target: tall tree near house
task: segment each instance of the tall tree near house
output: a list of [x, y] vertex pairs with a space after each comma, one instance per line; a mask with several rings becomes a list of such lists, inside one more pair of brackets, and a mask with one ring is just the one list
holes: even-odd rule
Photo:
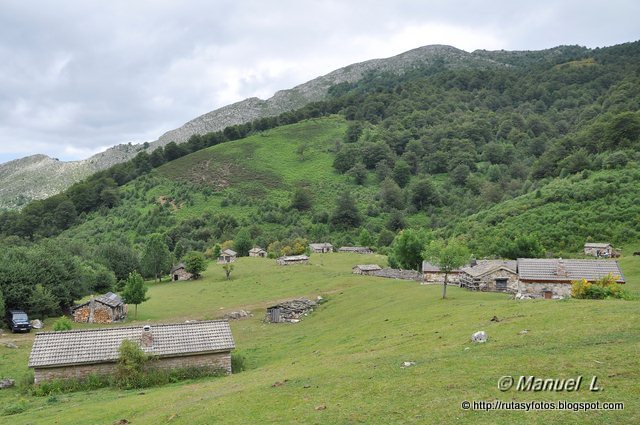
[[185, 267], [187, 272], [193, 274], [195, 279], [197, 279], [201, 276], [201, 272], [203, 272], [206, 268], [206, 262], [203, 254], [199, 252], [195, 251], [191, 251], [186, 254], [184, 258]]
[[132, 272], [127, 279], [122, 295], [124, 301], [128, 304], [133, 304], [135, 307], [135, 319], [137, 319], [137, 309], [138, 305], [146, 301], [150, 298], [146, 296], [147, 288], [141, 275], [137, 272]]
[[464, 265], [470, 259], [470, 253], [467, 247], [462, 243], [453, 237], [447, 241], [441, 240], [434, 240], [428, 245], [423, 252], [423, 256], [431, 263], [439, 268], [445, 275], [443, 286], [443, 293], [442, 298], [446, 299], [446, 291], [448, 280], [448, 275], [454, 270]]
[[144, 274], [149, 277], [153, 277], [160, 281], [162, 275], [168, 273], [171, 266], [172, 259], [171, 254], [161, 235], [156, 233], [149, 236], [142, 256], [141, 263], [142, 269]]

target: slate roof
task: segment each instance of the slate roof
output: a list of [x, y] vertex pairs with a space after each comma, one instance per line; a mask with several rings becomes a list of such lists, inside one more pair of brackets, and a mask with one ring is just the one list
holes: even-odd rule
[[329, 243], [312, 243], [309, 245], [311, 249], [320, 249], [329, 248], [333, 248], [333, 245]]
[[586, 248], [595, 248], [597, 249], [602, 248], [602, 249], [606, 248], [611, 247], [611, 244], [609, 243], [585, 243], [584, 246]]
[[265, 250], [259, 247], [255, 247], [253, 248], [248, 252], [253, 253], [266, 252]]
[[237, 254], [238, 253], [230, 249], [226, 249], [220, 254], [225, 254], [231, 256], [236, 256]]
[[363, 271], [374, 271], [383, 269], [379, 265], [375, 264], [366, 264], [364, 265], [357, 265], [353, 268], [357, 268]]
[[359, 246], [343, 246], [338, 249], [339, 252], [372, 252], [372, 251], [369, 247]]
[[180, 269], [186, 269], [186, 267], [184, 263], [179, 263], [171, 268], [170, 273], [171, 274], [172, 274], [176, 271]]
[[309, 257], [305, 255], [295, 255], [293, 256], [285, 256], [278, 258], [278, 260], [287, 261], [300, 261], [309, 260]]
[[583, 278], [589, 281], [593, 281], [606, 276], [611, 273], [614, 277], [619, 276], [618, 283], [624, 283], [625, 280], [617, 261], [605, 260], [571, 259], [517, 259], [518, 271], [520, 279], [524, 281], [565, 282], [581, 279]]
[[[94, 298], [96, 302], [99, 302], [110, 307], [115, 308], [125, 303], [119, 295], [109, 292], [105, 294]], [[89, 304], [90, 300], [84, 303], [73, 307], [72, 310], [75, 310], [79, 308]]]
[[[423, 261], [422, 264], [422, 270], [424, 274], [424, 272], [433, 273], [438, 273], [440, 272], [440, 268], [438, 266], [434, 265], [427, 261]], [[455, 269], [451, 272], [454, 273], [460, 273], [462, 269]]]
[[505, 268], [514, 273], [514, 275], [517, 271], [517, 262], [514, 260], [477, 260], [476, 265], [472, 266], [466, 266], [462, 268], [462, 271], [468, 274], [473, 277], [477, 277], [501, 268]]
[[[124, 327], [37, 333], [29, 359], [28, 367], [49, 367], [116, 362], [119, 356], [119, 348], [122, 341], [128, 339], [140, 344], [143, 331], [142, 325], [133, 327]], [[188, 323], [151, 325], [153, 340], [152, 347], [140, 347], [148, 354], [161, 357], [173, 357], [206, 353], [231, 351], [235, 346], [229, 323], [223, 320], [214, 320]]]

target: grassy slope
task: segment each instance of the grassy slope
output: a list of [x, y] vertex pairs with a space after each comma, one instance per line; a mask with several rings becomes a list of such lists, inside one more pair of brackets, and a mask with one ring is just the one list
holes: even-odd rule
[[[231, 282], [224, 281], [220, 266], [212, 265], [199, 282], [153, 285], [150, 289], [151, 300], [140, 307], [140, 319], [164, 321], [215, 317], [230, 309], [251, 308], [255, 317], [231, 323], [239, 352], [247, 358], [248, 371], [229, 377], [206, 379], [139, 391], [103, 390], [44, 398], [22, 397], [16, 389], [0, 392], [0, 404], [6, 406], [22, 405], [26, 412], [0, 419], [12, 423], [111, 423], [123, 417], [136, 424], [281, 423], [556, 423], [637, 423], [640, 419], [639, 395], [640, 363], [637, 340], [640, 331], [638, 301], [514, 301], [501, 294], [477, 293], [451, 288], [446, 302], [439, 299], [441, 288], [408, 282], [350, 275], [350, 267], [357, 263], [380, 261], [384, 259], [343, 254], [313, 255], [311, 266], [275, 267], [273, 260], [241, 258]], [[624, 401], [625, 412], [465, 412], [459, 407], [462, 400], [517, 400]], [[533, 374], [545, 377], [598, 376], [605, 391], [591, 394], [585, 387], [579, 393], [501, 393], [495, 388], [498, 377], [513, 374]], [[265, 307], [273, 300], [297, 296], [324, 294], [330, 300], [299, 324], [266, 325], [261, 322]], [[19, 336], [5, 335], [0, 341], [17, 340], [20, 350], [11, 350], [0, 344], [0, 375], [14, 375], [24, 369], [32, 335]], [[488, 332], [490, 341], [482, 346], [469, 343], [470, 334], [482, 328]], [[636, 274], [640, 258], [627, 258], [625, 274]], [[402, 361], [416, 361], [415, 367], [400, 369]], [[531, 330], [526, 336], [517, 334], [523, 329]], [[501, 322], [489, 321], [496, 314]], [[272, 387], [277, 380], [285, 385]]]

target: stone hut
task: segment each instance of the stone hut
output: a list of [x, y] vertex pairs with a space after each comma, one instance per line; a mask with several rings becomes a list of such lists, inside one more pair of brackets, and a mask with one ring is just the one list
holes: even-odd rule
[[234, 251], [230, 249], [224, 249], [220, 254], [217, 260], [217, 264], [222, 264], [235, 262], [235, 261], [237, 257], [237, 253]]
[[84, 303], [73, 307], [71, 311], [74, 322], [83, 323], [95, 323], [106, 324], [121, 321], [127, 318], [127, 307], [122, 298], [111, 292], [109, 292], [101, 296], [95, 297]]
[[329, 243], [311, 243], [309, 246], [310, 251], [313, 253], [329, 253], [333, 252], [333, 245]]
[[194, 275], [186, 271], [186, 267], [184, 263], [180, 263], [173, 267], [170, 272], [171, 280], [174, 281], [180, 281], [191, 280]]
[[590, 282], [598, 280], [611, 274], [615, 278], [617, 283], [624, 284], [625, 280], [617, 261], [609, 260], [554, 259], [518, 259], [517, 263], [519, 278], [519, 292], [530, 296], [549, 299], [554, 298], [563, 298], [571, 296], [572, 282], [583, 278]]
[[[422, 264], [423, 281], [428, 284], [430, 283], [443, 284], [445, 275], [438, 266], [434, 265], [427, 261], [423, 261]], [[460, 269], [455, 269], [450, 272], [447, 277], [447, 283], [450, 284], [457, 285], [459, 281], [462, 270]]]
[[285, 256], [281, 257], [276, 260], [277, 264], [282, 265], [304, 264], [308, 264], [309, 258], [308, 256], [304, 255], [297, 255], [295, 256]]
[[587, 255], [593, 256], [597, 258], [610, 258], [619, 256], [610, 243], [584, 243], [584, 254]]
[[368, 264], [364, 265], [357, 265], [352, 268], [352, 274], [367, 275], [372, 275], [377, 271], [382, 270], [382, 269], [379, 265], [375, 264]]
[[172, 324], [166, 324], [100, 329], [77, 330], [57, 332], [41, 332], [36, 334], [29, 360], [28, 366], [35, 371], [35, 384], [54, 379], [85, 378], [92, 374], [114, 374], [119, 356], [119, 348], [123, 340], [127, 339], [137, 343], [144, 352], [154, 357], [153, 367], [164, 369], [188, 367], [209, 367], [219, 369], [227, 374], [231, 373], [231, 352], [235, 347], [229, 323], [222, 320], [207, 321]]
[[259, 247], [253, 247], [249, 252], [249, 256], [252, 257], [257, 257], [266, 258], [267, 256], [267, 251]]
[[473, 290], [518, 293], [518, 285], [517, 262], [514, 260], [478, 260], [472, 262], [470, 265], [462, 268], [458, 280], [460, 287], [464, 287]]
[[369, 247], [353, 246], [345, 246], [339, 248], [338, 251], [339, 252], [355, 253], [362, 254], [372, 254], [373, 252]]

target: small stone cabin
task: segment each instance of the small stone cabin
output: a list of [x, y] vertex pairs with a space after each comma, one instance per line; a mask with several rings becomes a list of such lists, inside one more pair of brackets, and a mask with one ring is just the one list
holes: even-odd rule
[[338, 252], [359, 253], [357, 254], [372, 254], [373, 252], [369, 247], [353, 246], [345, 246], [338, 249]]
[[237, 253], [234, 251], [230, 249], [224, 249], [220, 254], [217, 260], [217, 263], [222, 264], [235, 262], [235, 261], [237, 257]]
[[514, 260], [478, 260], [473, 262], [468, 266], [462, 268], [462, 272], [459, 276], [459, 286], [474, 290], [503, 292], [514, 293], [518, 293], [518, 283], [517, 262]]
[[333, 245], [329, 243], [311, 243], [309, 246], [310, 251], [313, 253], [329, 253], [333, 252]]
[[100, 329], [77, 330], [57, 332], [40, 332], [36, 334], [29, 360], [28, 367], [34, 369], [36, 384], [47, 380], [58, 379], [85, 378], [92, 374], [109, 374], [114, 373], [119, 355], [119, 348], [123, 340], [127, 339], [139, 344], [142, 350], [156, 359], [153, 363], [155, 368], [169, 369], [185, 367], [207, 367], [218, 368], [226, 374], [231, 374], [231, 352], [235, 347], [229, 323], [223, 320], [208, 321]]
[[73, 307], [71, 311], [74, 322], [81, 323], [96, 323], [105, 324], [122, 321], [127, 317], [127, 306], [119, 295], [109, 292], [101, 296], [95, 297], [84, 303]]
[[249, 256], [252, 257], [257, 257], [266, 258], [267, 256], [267, 251], [259, 247], [253, 247], [249, 252]]
[[612, 245], [608, 243], [584, 243], [584, 254], [587, 255], [593, 256], [597, 258], [601, 257], [608, 258], [612, 257], [617, 256], [615, 251]]
[[[443, 284], [445, 275], [440, 269], [439, 267], [434, 265], [427, 261], [422, 261], [422, 267], [423, 279], [424, 283], [436, 283]], [[462, 270], [460, 269], [455, 269], [450, 272], [447, 277], [447, 283], [457, 285], [459, 281]]]
[[379, 265], [375, 264], [367, 264], [363, 265], [357, 265], [352, 268], [352, 274], [367, 275], [372, 275], [377, 271], [382, 270], [382, 269]]
[[549, 299], [571, 297], [572, 281], [583, 279], [593, 282], [610, 274], [616, 278], [617, 283], [624, 284], [625, 280], [617, 261], [609, 260], [563, 259], [518, 259], [519, 292], [530, 296]]
[[180, 263], [173, 267], [170, 272], [171, 280], [174, 281], [184, 281], [193, 279], [193, 274], [186, 271], [186, 267], [184, 263]]
[[308, 264], [309, 258], [308, 256], [304, 255], [297, 255], [295, 256], [285, 256], [281, 257], [276, 260], [277, 264], [282, 265], [306, 264]]

